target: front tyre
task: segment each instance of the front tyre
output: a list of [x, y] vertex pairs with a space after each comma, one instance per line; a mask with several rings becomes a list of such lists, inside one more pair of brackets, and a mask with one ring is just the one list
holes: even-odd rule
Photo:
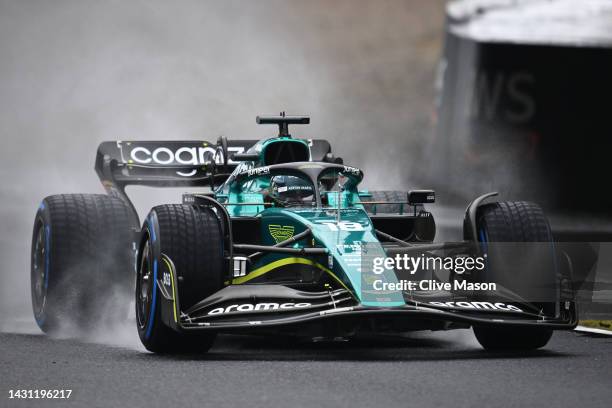
[[162, 322], [161, 308], [162, 296], [158, 286], [161, 264], [169, 258], [174, 265], [181, 310], [185, 310], [221, 289], [223, 285], [224, 268], [223, 239], [221, 224], [215, 213], [211, 209], [190, 205], [171, 204], [153, 207], [143, 226], [137, 261], [136, 314], [139, 337], [146, 349], [153, 352], [162, 353], [205, 352], [213, 345], [215, 333], [177, 332]]
[[[530, 242], [552, 242], [552, 235], [548, 220], [539, 205], [529, 202], [496, 202], [483, 205], [479, 208], [477, 214], [478, 240], [482, 245], [486, 246], [488, 242], [515, 243]], [[554, 332], [550, 329], [517, 327], [481, 326], [474, 326], [473, 330], [479, 343], [487, 350], [534, 350], [545, 346]], [[550, 307], [550, 303], [539, 303], [543, 311]], [[516, 274], [512, 276], [504, 276], [503, 279], [521, 279]], [[534, 270], [529, 273], [543, 273], [539, 270]], [[551, 263], [554, 252], [551, 245]]]
[[473, 329], [478, 342], [482, 345], [484, 349], [491, 351], [502, 351], [506, 350], [511, 351], [515, 350], [520, 351], [534, 350], [545, 346], [552, 337], [553, 331], [549, 329], [529, 328], [519, 328], [476, 326]]

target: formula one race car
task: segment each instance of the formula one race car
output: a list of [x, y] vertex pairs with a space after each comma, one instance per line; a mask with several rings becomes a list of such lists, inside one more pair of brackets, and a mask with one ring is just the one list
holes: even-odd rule
[[[436, 201], [432, 190], [414, 190], [407, 193], [359, 190], [364, 173], [333, 155], [328, 141], [292, 138], [287, 126], [309, 123], [309, 117], [281, 115], [257, 118], [257, 123], [279, 125], [279, 136], [260, 141], [219, 139], [216, 144], [197, 141], [121, 141], [100, 144], [95, 167], [108, 195], [57, 195], [44, 198], [36, 215], [32, 247], [32, 296], [35, 319], [43, 331], [57, 330], [67, 321], [79, 327], [99, 325], [101, 317], [121, 315], [127, 293], [134, 291], [138, 333], [146, 349], [156, 352], [207, 351], [219, 332], [296, 335], [314, 338], [349, 338], [365, 333], [402, 333], [415, 330], [435, 330], [472, 327], [484, 349], [533, 349], [545, 346], [555, 329], [572, 329], [576, 324], [576, 309], [571, 286], [571, 265], [554, 245], [547, 219], [537, 205], [527, 202], [485, 202], [497, 193], [486, 194], [473, 200], [465, 212], [463, 241], [434, 243], [436, 224], [426, 205]], [[182, 203], [154, 206], [139, 229], [139, 216], [124, 190], [127, 185], [207, 187], [206, 191], [183, 194]]]

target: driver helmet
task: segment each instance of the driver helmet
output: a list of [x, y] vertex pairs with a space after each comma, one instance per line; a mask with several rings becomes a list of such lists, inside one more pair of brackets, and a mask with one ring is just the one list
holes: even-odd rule
[[314, 191], [312, 184], [308, 180], [295, 176], [274, 176], [271, 181], [270, 194], [279, 201], [285, 204], [300, 204], [306, 202], [313, 201]]

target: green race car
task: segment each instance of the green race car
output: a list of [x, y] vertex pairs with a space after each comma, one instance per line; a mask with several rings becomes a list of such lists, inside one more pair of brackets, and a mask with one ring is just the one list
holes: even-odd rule
[[[433, 190], [398, 192], [361, 190], [363, 172], [333, 155], [328, 141], [292, 138], [287, 126], [310, 123], [308, 117], [282, 115], [256, 118], [258, 123], [279, 125], [279, 135], [262, 141], [221, 139], [215, 144], [196, 141], [128, 141], [102, 143], [97, 152], [96, 169], [107, 191], [106, 195], [74, 194], [45, 197], [35, 218], [32, 248], [32, 296], [35, 319], [44, 331], [53, 331], [68, 323], [79, 326], [98, 326], [100, 319], [120, 317], [129, 293], [135, 291], [136, 322], [140, 339], [147, 349], [156, 352], [207, 351], [218, 333], [279, 334], [315, 338], [350, 338], [362, 334], [393, 333], [473, 327], [478, 341], [487, 349], [533, 349], [545, 346], [555, 329], [572, 329], [576, 324], [576, 309], [570, 282], [571, 266], [554, 246], [548, 222], [539, 206], [528, 202], [492, 202], [493, 192], [472, 200], [465, 213], [463, 239], [452, 242], [434, 242], [436, 225], [426, 206], [436, 201]], [[183, 194], [182, 203], [154, 206], [142, 223], [124, 188], [129, 185], [207, 187], [203, 192]]]

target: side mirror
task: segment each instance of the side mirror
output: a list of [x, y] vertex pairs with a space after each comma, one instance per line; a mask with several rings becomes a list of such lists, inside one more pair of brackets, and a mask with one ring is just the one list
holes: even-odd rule
[[230, 157], [233, 161], [237, 162], [252, 161], [258, 161], [259, 157], [259, 154], [255, 153], [251, 154], [252, 153], [235, 153]]
[[407, 193], [408, 204], [411, 205], [421, 204], [434, 203], [435, 201], [435, 192], [432, 190], [412, 190]]

